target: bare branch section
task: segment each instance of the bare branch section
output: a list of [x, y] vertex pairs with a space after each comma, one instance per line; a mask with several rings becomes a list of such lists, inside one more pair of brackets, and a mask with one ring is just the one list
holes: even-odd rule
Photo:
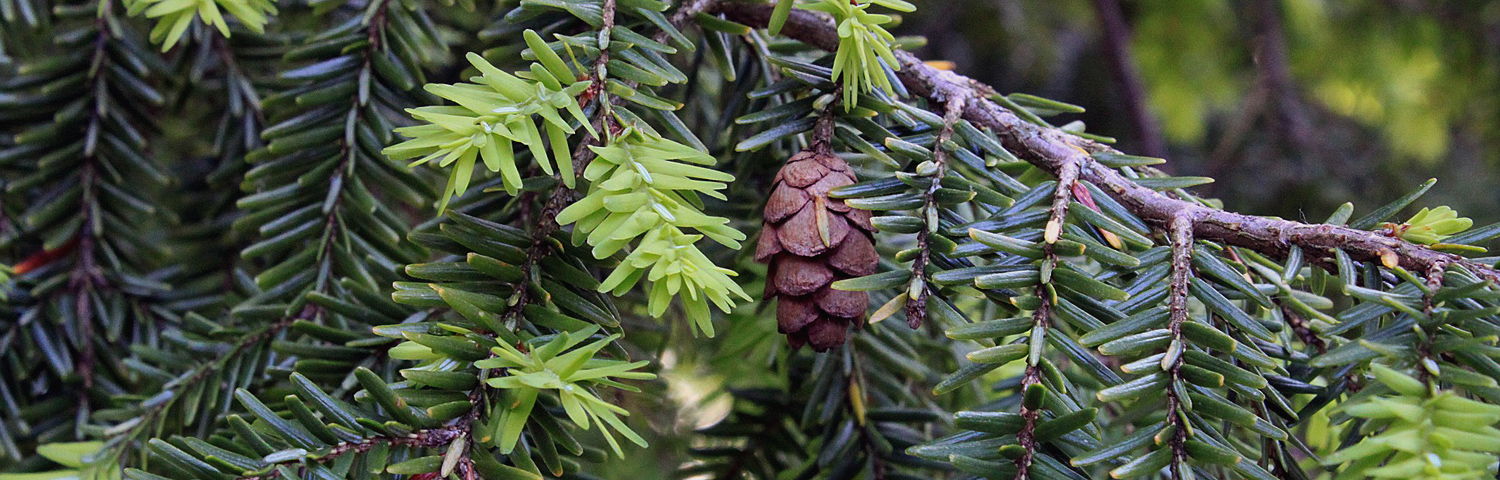
[[1059, 240], [1062, 228], [1066, 220], [1067, 211], [1073, 199], [1074, 188], [1079, 180], [1079, 163], [1075, 161], [1068, 161], [1061, 164], [1060, 169], [1055, 172], [1058, 180], [1055, 190], [1049, 221], [1045, 226], [1043, 238], [1049, 249]]
[[[1109, 147], [1054, 128], [1043, 127], [1025, 121], [1012, 112], [986, 99], [995, 93], [991, 87], [958, 74], [927, 66], [916, 56], [897, 49], [898, 75], [910, 92], [944, 104], [950, 97], [965, 96], [974, 99], [966, 104], [962, 118], [993, 131], [1005, 147], [1024, 160], [1057, 176], [1071, 163], [1077, 163], [1079, 179], [1095, 184], [1153, 227], [1165, 232], [1174, 216], [1185, 215], [1193, 220], [1192, 231], [1197, 239], [1243, 247], [1274, 256], [1284, 256], [1293, 245], [1326, 264], [1338, 248], [1357, 260], [1395, 264], [1416, 273], [1458, 265], [1484, 278], [1500, 282], [1500, 270], [1456, 255], [1439, 251], [1374, 232], [1327, 224], [1310, 224], [1274, 218], [1253, 216], [1207, 207], [1168, 196], [1135, 183], [1117, 171], [1079, 152], [1094, 154], [1116, 151]], [[838, 38], [835, 26], [823, 15], [801, 10], [793, 10], [781, 34], [824, 50], [837, 50]], [[773, 6], [725, 3], [715, 9], [731, 20], [754, 27], [765, 27]]]

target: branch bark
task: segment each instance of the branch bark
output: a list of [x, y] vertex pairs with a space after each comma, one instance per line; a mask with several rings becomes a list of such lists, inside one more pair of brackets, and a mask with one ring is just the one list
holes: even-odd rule
[[[1212, 208], [1171, 197], [1139, 185], [1116, 170], [1094, 160], [1093, 153], [1114, 152], [1113, 148], [1055, 129], [1032, 124], [987, 99], [996, 93], [991, 87], [958, 74], [930, 67], [909, 52], [895, 51], [899, 66], [898, 76], [911, 93], [945, 105], [952, 97], [968, 97], [962, 118], [993, 131], [1005, 147], [1019, 157], [1057, 177], [1071, 163], [1078, 169], [1079, 179], [1095, 184], [1158, 231], [1167, 231], [1172, 219], [1182, 215], [1192, 219], [1192, 232], [1197, 239], [1248, 248], [1271, 256], [1284, 257], [1292, 246], [1301, 247], [1308, 255], [1325, 262], [1331, 259], [1334, 249], [1342, 249], [1356, 260], [1399, 266], [1416, 273], [1458, 265], [1486, 279], [1500, 281], [1500, 270], [1451, 253], [1442, 252], [1378, 233], [1331, 224], [1310, 224], [1274, 218], [1254, 216]], [[824, 50], [835, 51], [839, 42], [835, 26], [827, 16], [803, 10], [793, 10], [781, 34]], [[723, 3], [714, 9], [731, 20], [757, 28], [764, 28], [773, 8], [769, 5]]]

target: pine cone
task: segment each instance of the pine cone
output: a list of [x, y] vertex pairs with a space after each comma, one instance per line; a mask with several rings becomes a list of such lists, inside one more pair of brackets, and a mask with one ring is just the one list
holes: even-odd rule
[[775, 177], [772, 193], [764, 210], [764, 222], [756, 252], [756, 260], [770, 263], [764, 297], [778, 299], [777, 313], [779, 330], [795, 348], [810, 343], [815, 351], [826, 351], [844, 343], [849, 325], [861, 325], [868, 305], [868, 293], [835, 290], [830, 287], [834, 281], [872, 274], [880, 258], [874, 247], [870, 211], [852, 209], [841, 200], [826, 197], [830, 189], [856, 183], [855, 175], [846, 162], [831, 153], [808, 150], [794, 155]]

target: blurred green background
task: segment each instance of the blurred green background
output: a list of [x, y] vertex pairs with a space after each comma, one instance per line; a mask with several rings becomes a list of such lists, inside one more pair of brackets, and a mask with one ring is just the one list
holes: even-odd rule
[[1500, 1], [1348, 0], [928, 0], [903, 18], [898, 34], [926, 36], [927, 44], [916, 52], [925, 59], [952, 61], [957, 71], [995, 86], [1001, 93], [1026, 92], [1087, 107], [1088, 112], [1077, 116], [1091, 132], [1116, 137], [1123, 151], [1169, 158], [1165, 168], [1175, 174], [1212, 176], [1219, 181], [1198, 191], [1223, 199], [1230, 210], [1319, 221], [1344, 201], [1354, 201], [1359, 212], [1368, 211], [1434, 177], [1439, 183], [1417, 206], [1448, 204], [1483, 226], [1500, 219]]

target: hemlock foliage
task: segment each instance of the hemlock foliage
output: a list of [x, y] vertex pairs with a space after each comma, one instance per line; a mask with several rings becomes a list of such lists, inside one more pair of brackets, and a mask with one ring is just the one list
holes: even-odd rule
[[[1192, 211], [1163, 219], [1129, 196], [1159, 190], [1181, 210], [1216, 206], [1185, 189], [1212, 179], [1168, 176], [1150, 166], [1162, 160], [1118, 154], [1074, 123], [1058, 129], [1048, 119], [1080, 108], [1025, 94], [1000, 95], [974, 85], [957, 87], [907, 55], [883, 26], [914, 5], [899, 0], [750, 3], [607, 0], [265, 2], [261, 0], [0, 0], [0, 169], [4, 297], [0, 297], [0, 479], [624, 478], [666, 467], [677, 478], [843, 479], [920, 478], [1494, 478], [1500, 451], [1500, 290], [1482, 246], [1500, 234], [1441, 205], [1398, 219], [1432, 184], [1360, 217], [1347, 204], [1318, 227], [1333, 234], [1256, 244]], [[992, 101], [1007, 118], [1073, 146], [1063, 159], [1018, 150], [1011, 132], [972, 122], [965, 104]], [[1141, 188], [1105, 190], [1091, 169], [1108, 170]], [[706, 403], [723, 409], [712, 421], [690, 421]], [[816, 349], [791, 348], [773, 326]], [[763, 290], [782, 305], [767, 306], [748, 293]]]

